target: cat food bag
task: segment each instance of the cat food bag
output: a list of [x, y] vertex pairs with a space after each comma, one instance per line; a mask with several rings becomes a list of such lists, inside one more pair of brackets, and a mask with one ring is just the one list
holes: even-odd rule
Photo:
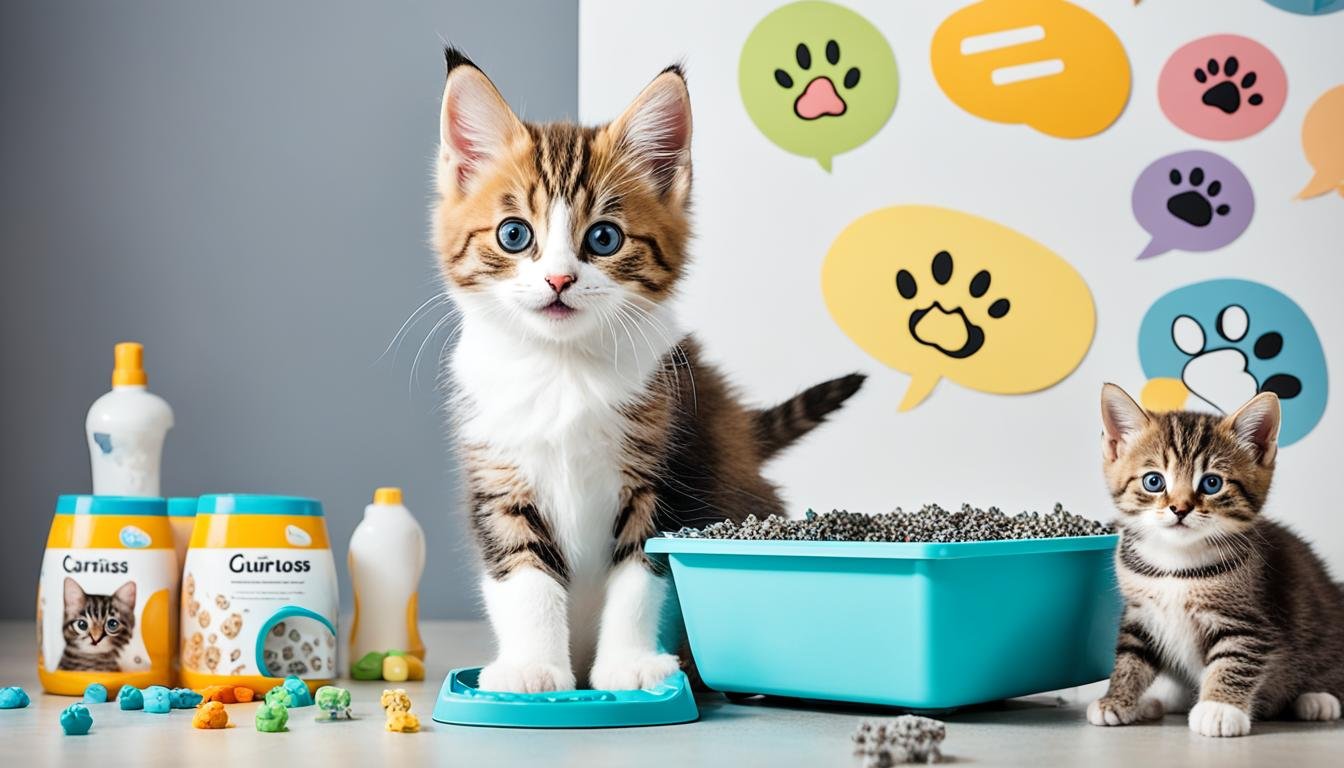
[[182, 683], [192, 688], [220, 685], [249, 687], [261, 696], [288, 675], [299, 676], [313, 689], [331, 682], [336, 676], [336, 628], [339, 608], [336, 572], [320, 501], [295, 497], [230, 494], [202, 496], [185, 562], [180, 603], [180, 663]]
[[37, 602], [38, 676], [44, 691], [57, 694], [80, 695], [90, 683], [102, 683], [114, 697], [121, 686], [173, 685], [171, 655], [176, 643], [173, 616], [179, 570], [164, 498], [66, 495], [58, 499], [40, 575]]

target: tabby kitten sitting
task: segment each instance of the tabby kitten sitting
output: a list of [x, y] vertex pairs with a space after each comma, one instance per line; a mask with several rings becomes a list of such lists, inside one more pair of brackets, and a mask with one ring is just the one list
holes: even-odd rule
[[62, 629], [65, 647], [57, 668], [61, 670], [84, 671], [121, 671], [120, 655], [130, 640], [134, 626], [134, 610], [136, 599], [136, 584], [132, 580], [127, 582], [110, 595], [87, 594], [73, 578], [66, 577], [64, 581], [64, 623]]
[[1198, 697], [1187, 718], [1191, 730], [1206, 736], [1240, 736], [1249, 733], [1252, 721], [1290, 712], [1303, 720], [1338, 720], [1344, 695], [1344, 591], [1307, 543], [1282, 526], [1260, 516], [1273, 477], [1280, 417], [1278, 396], [1262, 392], [1228, 417], [1192, 412], [1147, 413], [1116, 385], [1106, 384], [1102, 393], [1104, 473], [1119, 512], [1120, 542], [1115, 562], [1125, 605], [1109, 692], [1089, 707], [1088, 720], [1097, 725], [1123, 725], [1189, 707], [1192, 693]]
[[662, 72], [611, 125], [523, 124], [487, 77], [460, 53], [449, 48], [442, 106], [433, 235], [447, 289], [461, 311], [461, 334], [450, 361], [453, 419], [470, 496], [470, 521], [486, 565], [481, 588], [499, 652], [478, 678], [483, 689], [528, 692], [573, 688], [580, 681], [605, 690], [654, 686], [678, 667], [679, 659], [658, 647], [659, 619], [668, 592], [665, 574], [642, 553], [645, 540], [656, 532], [728, 518], [784, 512], [775, 488], [760, 475], [760, 464], [817, 425], [860, 387], [863, 377], [853, 375], [818, 385], [771, 409], [744, 408], [719, 372], [703, 362], [695, 343], [678, 329], [670, 301], [687, 264], [691, 178], [689, 93], [677, 66]]

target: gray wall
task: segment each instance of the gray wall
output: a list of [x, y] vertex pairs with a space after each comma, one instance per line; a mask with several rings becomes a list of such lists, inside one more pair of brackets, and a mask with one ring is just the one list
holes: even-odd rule
[[400, 484], [427, 532], [430, 556], [420, 595], [424, 616], [474, 616], [473, 565], [436, 382], [444, 329], [428, 340], [417, 374], [411, 360], [442, 310], [413, 325], [398, 356], [378, 357], [411, 311], [439, 290], [426, 236], [429, 177], [442, 83], [441, 39], [459, 44], [489, 72], [514, 106], [532, 120], [572, 117], [577, 111], [577, 1], [332, 3], [324, 2], [5, 2], [0, 9], [0, 424], [6, 436], [0, 466], [5, 535], [0, 547], [0, 617], [31, 617], [39, 564], [56, 494], [90, 489], [82, 420], [91, 402], [108, 388], [113, 343], [129, 339], [145, 342], [151, 388], [172, 403], [178, 419], [165, 449], [165, 492], [176, 496], [221, 491], [303, 494], [324, 501], [338, 561], [375, 485]]

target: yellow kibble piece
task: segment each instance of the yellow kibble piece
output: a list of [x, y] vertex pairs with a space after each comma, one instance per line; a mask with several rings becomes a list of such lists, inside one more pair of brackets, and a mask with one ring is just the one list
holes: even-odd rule
[[384, 659], [382, 669], [382, 675], [384, 680], [394, 682], [402, 682], [409, 679], [409, 666], [405, 656], [389, 656]]
[[385, 689], [382, 693], [380, 699], [380, 704], [385, 711], [392, 712], [400, 711], [407, 712], [411, 709], [412, 703], [408, 695], [404, 689]]
[[420, 658], [410, 655], [402, 657], [408, 668], [408, 675], [407, 679], [411, 681], [421, 681], [425, 679], [425, 668], [424, 663]]
[[387, 712], [386, 730], [390, 732], [407, 733], [413, 733], [418, 732], [420, 726], [419, 721], [417, 716], [407, 711], [395, 710]]

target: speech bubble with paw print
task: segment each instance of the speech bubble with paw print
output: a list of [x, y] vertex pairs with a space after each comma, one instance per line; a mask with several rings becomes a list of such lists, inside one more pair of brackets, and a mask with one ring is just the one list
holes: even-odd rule
[[1231, 243], [1245, 231], [1254, 213], [1254, 195], [1244, 174], [1229, 160], [1212, 152], [1193, 150], [1166, 156], [1149, 165], [1136, 180], [1132, 194], [1132, 208], [1137, 221], [1152, 237], [1137, 258], [1145, 259], [1176, 249], [1191, 251], [1210, 251]]
[[769, 14], [753, 29], [743, 47], [739, 63], [739, 88], [746, 110], [758, 129], [770, 140], [788, 152], [816, 159], [826, 171], [831, 171], [833, 157], [862, 145], [880, 130], [895, 109], [899, 78], [894, 55], [886, 39], [865, 17], [847, 8], [819, 0], [805, 0], [786, 5]]
[[1285, 72], [1277, 57], [1265, 46], [1247, 37], [1225, 34], [1201, 38], [1184, 45], [1172, 54], [1161, 71], [1158, 81], [1158, 95], [1161, 108], [1171, 122], [1184, 131], [1198, 137], [1216, 140], [1241, 139], [1255, 134], [1271, 123], [1283, 108], [1287, 95], [1287, 81]]
[[944, 376], [974, 390], [1002, 394], [1029, 393], [1050, 387], [1071, 373], [1086, 355], [1095, 331], [1095, 310], [1091, 294], [1081, 275], [1067, 262], [1041, 244], [1003, 225], [964, 212], [931, 206], [901, 205], [872, 211], [850, 223], [832, 244], [822, 268], [822, 292], [831, 316], [840, 328], [870, 356], [913, 377], [898, 409], [909, 410], [924, 400]]

